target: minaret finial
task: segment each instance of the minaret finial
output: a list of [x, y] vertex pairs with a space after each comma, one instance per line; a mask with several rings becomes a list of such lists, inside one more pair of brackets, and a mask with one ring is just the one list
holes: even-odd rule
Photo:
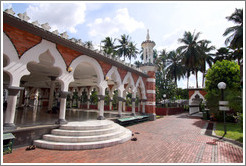
[[146, 39], [149, 40], [150, 38], [149, 33], [149, 29], [147, 29], [147, 34]]

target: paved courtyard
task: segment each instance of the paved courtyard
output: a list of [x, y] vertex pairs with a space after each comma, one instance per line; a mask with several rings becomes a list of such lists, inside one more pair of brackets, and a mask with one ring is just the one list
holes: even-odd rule
[[185, 114], [166, 116], [155, 121], [151, 121], [127, 127], [135, 133], [133, 137], [137, 137], [137, 141], [133, 141], [129, 140], [128, 142], [114, 146], [101, 149], [88, 150], [68, 151], [49, 150], [36, 148], [35, 150], [27, 151], [25, 147], [14, 149], [12, 154], [3, 155], [3, 163], [243, 163], [243, 149], [240, 147], [224, 141], [218, 141], [213, 144], [216, 139], [215, 137], [204, 135], [204, 125], [205, 127], [207, 122], [197, 117], [190, 117], [185, 112]]

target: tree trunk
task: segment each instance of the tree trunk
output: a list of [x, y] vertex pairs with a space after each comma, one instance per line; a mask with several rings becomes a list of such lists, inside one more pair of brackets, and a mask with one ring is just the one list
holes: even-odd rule
[[197, 77], [198, 71], [196, 69], [195, 73], [196, 77], [196, 88], [198, 88], [198, 75]]
[[204, 80], [205, 76], [205, 71], [203, 71], [203, 76], [202, 83], [202, 87], [204, 87], [205, 79]]
[[189, 87], [189, 76], [187, 72], [187, 91]]

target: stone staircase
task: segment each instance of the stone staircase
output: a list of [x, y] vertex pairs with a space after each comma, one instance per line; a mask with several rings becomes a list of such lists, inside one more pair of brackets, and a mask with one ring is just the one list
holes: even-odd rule
[[59, 129], [53, 129], [51, 134], [47, 134], [43, 135], [43, 140], [35, 140], [34, 145], [41, 148], [61, 150], [74, 150], [91, 149], [102, 148], [115, 145], [121, 143], [128, 141], [131, 137], [133, 133], [129, 130], [109, 120], [89, 120], [91, 121], [77, 122], [70, 122], [64, 125], [61, 125]]

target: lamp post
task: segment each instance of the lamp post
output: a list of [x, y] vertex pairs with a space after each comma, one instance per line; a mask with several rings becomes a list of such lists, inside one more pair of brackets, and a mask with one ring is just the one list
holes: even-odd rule
[[[224, 101], [224, 89], [226, 89], [226, 83], [222, 82], [220, 82], [219, 84], [218, 82], [218, 87], [221, 91], [221, 100]], [[224, 133], [223, 138], [227, 132], [226, 131], [225, 118], [225, 110], [223, 111], [224, 113]]]
[[166, 94], [163, 94], [164, 102], [164, 108], [165, 106], [165, 102]]

